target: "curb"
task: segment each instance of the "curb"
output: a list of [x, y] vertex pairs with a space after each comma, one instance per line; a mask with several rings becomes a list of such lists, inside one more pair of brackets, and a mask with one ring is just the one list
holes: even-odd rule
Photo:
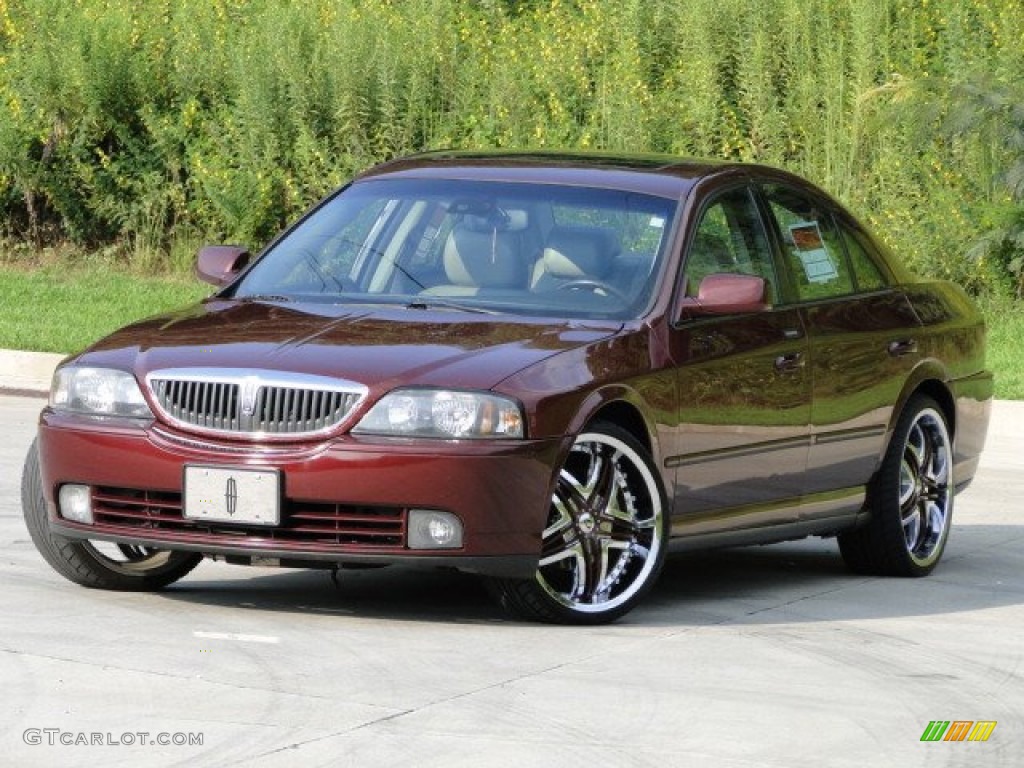
[[7, 395], [31, 397], [47, 397], [55, 367], [67, 356], [59, 354], [0, 349], [0, 393]]

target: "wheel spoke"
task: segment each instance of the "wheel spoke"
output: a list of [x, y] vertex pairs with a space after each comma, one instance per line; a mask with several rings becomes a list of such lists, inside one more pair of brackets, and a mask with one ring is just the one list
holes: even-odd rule
[[116, 547], [128, 561], [142, 560], [152, 554], [152, 550], [148, 550], [142, 547], [128, 544], [118, 543]]
[[584, 491], [588, 507], [595, 512], [603, 512], [610, 507], [615, 496], [618, 452], [614, 453], [610, 456], [604, 455], [599, 451], [594, 451], [594, 458]]
[[901, 464], [900, 468], [899, 487], [899, 502], [900, 508], [904, 510], [913, 503], [917, 488], [916, 479], [916, 474], [912, 465], [908, 461], [904, 460]]
[[552, 505], [555, 511], [554, 519], [550, 521], [548, 527], [542, 532], [542, 539], [546, 542], [556, 536], [564, 533], [572, 526], [573, 520], [572, 516], [568, 510], [566, 501], [560, 497], [557, 489], [552, 500]]
[[933, 460], [925, 469], [924, 475], [926, 479], [935, 486], [944, 488], [948, 483], [949, 473], [949, 459], [948, 452], [943, 449], [938, 449], [933, 452]]
[[921, 427], [920, 423], [915, 423], [908, 435], [906, 448], [906, 452], [910, 454], [913, 458], [913, 464], [916, 472], [925, 462], [925, 454], [927, 450], [925, 434]]
[[567, 506], [569, 513], [574, 516], [578, 516], [585, 508], [587, 492], [585, 487], [567, 470], [563, 469], [560, 474], [559, 480], [556, 489], [556, 494], [561, 494], [563, 503]]
[[586, 587], [582, 596], [589, 603], [599, 602], [607, 599], [606, 578], [608, 574], [608, 541], [604, 539], [590, 541], [584, 548], [587, 568], [586, 581]]
[[638, 520], [635, 495], [629, 490], [628, 481], [621, 471], [617, 470], [614, 477], [608, 504], [605, 509], [602, 516], [605, 520], [614, 524], [623, 525], [634, 531], [653, 525], [653, 520]]
[[914, 550], [921, 535], [922, 521], [922, 514], [920, 508], [915, 504], [908, 512], [904, 514], [902, 522], [904, 530], [904, 534], [907, 546], [910, 551]]
[[573, 549], [574, 562], [572, 577], [573, 575], [573, 583], [569, 593], [570, 599], [576, 600], [580, 600], [587, 590], [587, 561], [585, 552], [582, 543], [578, 543]]
[[921, 433], [921, 439], [922, 449], [919, 464], [919, 472], [923, 473], [930, 467], [934, 459], [935, 453], [934, 436], [925, 431], [923, 427], [919, 424], [919, 430]]
[[576, 541], [571, 544], [551, 554], [541, 558], [539, 564], [542, 568], [567, 559], [576, 559], [576, 571], [582, 570], [581, 566], [584, 560], [584, 556], [581, 543]]
[[589, 500], [599, 482], [604, 463], [601, 456], [598, 446], [589, 446], [586, 452], [589, 457], [589, 463], [587, 469], [587, 475], [582, 485], [578, 485], [579, 489], [585, 500]]
[[925, 531], [931, 538], [940, 535], [945, 523], [946, 511], [943, 506], [933, 502], [926, 504], [924, 511]]

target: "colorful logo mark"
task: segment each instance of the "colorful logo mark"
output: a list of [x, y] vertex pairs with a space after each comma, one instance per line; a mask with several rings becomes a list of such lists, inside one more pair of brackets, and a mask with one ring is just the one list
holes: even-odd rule
[[940, 741], [987, 741], [997, 725], [997, 721], [930, 721], [919, 741], [933, 742]]

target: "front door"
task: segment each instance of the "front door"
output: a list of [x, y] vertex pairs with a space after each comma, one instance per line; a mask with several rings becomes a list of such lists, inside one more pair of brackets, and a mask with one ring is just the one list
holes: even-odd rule
[[[675, 469], [674, 504], [674, 533], [686, 535], [719, 533], [760, 524], [771, 525], [789, 522], [801, 494], [808, 454], [811, 393], [807, 336], [800, 311], [792, 306], [760, 312], [716, 317], [682, 318], [670, 331], [670, 353], [676, 366], [679, 397], [677, 451], [666, 462]], [[684, 266], [685, 293], [696, 297], [702, 278], [715, 273], [743, 273], [764, 278], [769, 302], [778, 294], [779, 283], [765, 229], [749, 189], [743, 185], [709, 199], [689, 239]]]

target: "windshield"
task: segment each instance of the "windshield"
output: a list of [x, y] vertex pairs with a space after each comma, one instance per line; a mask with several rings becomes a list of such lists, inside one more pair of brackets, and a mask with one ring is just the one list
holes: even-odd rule
[[511, 314], [620, 319], [637, 316], [648, 305], [664, 252], [666, 235], [675, 211], [676, 201], [626, 191], [538, 184], [445, 180], [384, 179], [358, 182], [325, 203], [271, 248], [229, 292], [236, 298], [351, 303], [401, 304], [415, 309], [437, 307]]

